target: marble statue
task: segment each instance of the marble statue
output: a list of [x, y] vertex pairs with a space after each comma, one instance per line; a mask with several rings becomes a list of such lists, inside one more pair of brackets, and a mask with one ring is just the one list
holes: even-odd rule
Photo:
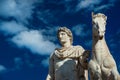
[[96, 14], [92, 13], [92, 33], [93, 33], [92, 35], [93, 39], [92, 48], [92, 57], [88, 65], [90, 72], [90, 80], [120, 80], [119, 72], [117, 70], [116, 63], [109, 50], [105, 40], [105, 36], [106, 24], [107, 16], [103, 15], [105, 14], [100, 13]]
[[89, 51], [85, 50], [82, 46], [74, 46], [72, 45], [73, 39], [72, 33], [71, 33], [70, 29], [69, 29], [65, 27], [60, 27], [58, 30], [57, 36], [60, 42], [61, 46], [61, 48], [56, 48], [54, 51], [51, 55], [49, 61], [49, 70], [46, 80], [88, 80], [88, 72], [87, 67], [88, 69], [88, 64], [87, 59], [89, 55]]

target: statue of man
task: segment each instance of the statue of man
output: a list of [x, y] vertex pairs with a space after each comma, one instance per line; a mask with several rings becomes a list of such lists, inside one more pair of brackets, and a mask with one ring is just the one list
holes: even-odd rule
[[70, 29], [69, 29], [65, 27], [60, 27], [58, 30], [57, 36], [60, 42], [61, 46], [61, 48], [56, 48], [54, 52], [51, 54], [49, 62], [49, 70], [48, 75], [46, 79], [47, 80], [88, 80], [88, 74], [87, 67], [88, 63], [87, 60], [89, 51], [86, 51], [82, 48], [84, 47], [78, 46], [74, 46], [72, 45], [73, 39], [72, 33], [71, 33]]

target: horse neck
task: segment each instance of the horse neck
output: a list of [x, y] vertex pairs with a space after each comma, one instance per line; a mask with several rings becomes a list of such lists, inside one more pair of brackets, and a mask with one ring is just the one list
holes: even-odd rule
[[109, 54], [110, 54], [108, 47], [105, 40], [105, 35], [101, 40], [98, 38], [93, 36], [92, 50], [93, 56], [95, 55], [98, 56], [104, 56], [102, 55], [107, 56]]
[[107, 45], [105, 39], [105, 35], [101, 40], [97, 37], [93, 36], [93, 41], [92, 48], [94, 49], [101, 48], [106, 49], [107, 47]]

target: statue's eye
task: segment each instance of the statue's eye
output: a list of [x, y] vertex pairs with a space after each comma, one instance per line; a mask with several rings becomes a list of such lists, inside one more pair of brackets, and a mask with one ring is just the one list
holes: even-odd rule
[[65, 33], [61, 33], [61, 35], [65, 35]]

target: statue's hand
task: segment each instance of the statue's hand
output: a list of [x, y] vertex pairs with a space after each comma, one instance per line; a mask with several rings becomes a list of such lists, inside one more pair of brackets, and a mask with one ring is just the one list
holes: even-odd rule
[[83, 54], [80, 62], [81, 62], [81, 64], [86, 70], [88, 67], [88, 62], [90, 54], [90, 50], [86, 50]]

